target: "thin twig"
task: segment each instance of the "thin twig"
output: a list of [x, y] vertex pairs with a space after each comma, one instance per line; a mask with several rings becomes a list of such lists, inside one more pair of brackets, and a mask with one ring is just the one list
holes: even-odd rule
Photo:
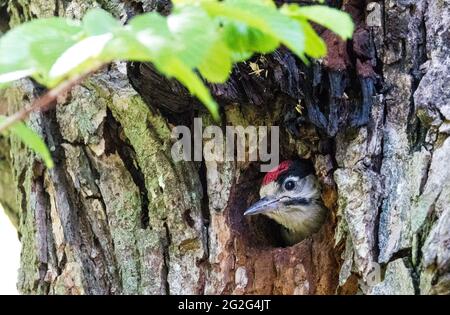
[[63, 82], [59, 85], [45, 93], [43, 96], [36, 99], [33, 103], [10, 116], [8, 116], [0, 126], [0, 133], [4, 132], [7, 129], [16, 123], [24, 120], [28, 117], [30, 113], [40, 110], [45, 110], [49, 109], [54, 101], [56, 101], [57, 97], [62, 94], [71, 90], [72, 88], [80, 83], [87, 77], [91, 74], [97, 71], [101, 67], [97, 67], [97, 68], [91, 71], [87, 72], [83, 74], [77, 75], [72, 78], [68, 80]]

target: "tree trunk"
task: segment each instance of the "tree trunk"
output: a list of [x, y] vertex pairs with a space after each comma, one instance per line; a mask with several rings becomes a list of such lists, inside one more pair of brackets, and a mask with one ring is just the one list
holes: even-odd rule
[[[210, 86], [222, 106], [222, 125], [281, 125], [280, 150], [282, 159], [300, 157], [312, 159], [323, 186], [323, 199], [330, 212], [327, 222], [318, 233], [294, 246], [285, 247], [280, 243], [278, 226], [263, 218], [247, 219], [241, 214], [256, 199], [262, 175], [256, 163], [230, 162], [174, 162], [171, 157], [171, 122], [190, 121], [188, 116], [166, 115], [161, 105], [165, 100], [154, 94], [168, 87], [173, 100], [185, 102], [191, 116], [194, 111], [209, 124], [213, 124], [188, 95], [173, 83], [156, 88], [163, 78], [145, 76], [146, 65], [117, 63], [87, 80], [59, 100], [56, 109], [31, 115], [30, 125], [45, 138], [57, 165], [49, 171], [14, 137], [0, 138], [0, 201], [16, 224], [23, 247], [18, 287], [25, 294], [423, 294], [450, 294], [450, 91], [448, 84], [450, 77], [450, 2], [446, 0], [395, 0], [373, 1], [344, 0], [327, 2], [350, 12], [357, 25], [353, 40], [345, 44], [330, 32], [317, 28], [329, 46], [329, 55], [323, 60], [304, 66], [284, 49], [253, 60], [266, 74], [260, 76], [245, 64], [237, 65], [227, 85]], [[139, 12], [153, 10], [167, 13], [170, 9], [169, 1], [155, 0], [128, 1], [122, 0], [89, 2], [70, 0], [31, 0], [26, 2], [0, 1], [0, 31], [32, 18], [59, 15], [78, 18], [92, 5], [100, 5], [124, 21]], [[1, 104], [8, 104], [0, 113], [11, 113], [35, 99], [43, 91], [28, 79], [0, 93]], [[301, 114], [294, 109], [298, 103], [304, 108]]]

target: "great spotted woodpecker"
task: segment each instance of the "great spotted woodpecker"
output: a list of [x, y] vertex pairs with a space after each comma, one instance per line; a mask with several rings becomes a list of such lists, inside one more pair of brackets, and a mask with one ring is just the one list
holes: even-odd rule
[[261, 199], [245, 211], [244, 215], [250, 215], [263, 214], [274, 220], [283, 226], [283, 237], [288, 245], [292, 245], [299, 242], [319, 230], [326, 218], [327, 214], [327, 210], [323, 204], [321, 197], [321, 187], [314, 173], [314, 168], [310, 160], [286, 160], [273, 170], [265, 175], [259, 192]]

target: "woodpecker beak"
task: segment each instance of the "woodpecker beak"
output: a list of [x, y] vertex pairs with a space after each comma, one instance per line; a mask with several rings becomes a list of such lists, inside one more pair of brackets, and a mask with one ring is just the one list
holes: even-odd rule
[[250, 215], [255, 215], [257, 214], [269, 212], [274, 210], [278, 208], [280, 204], [280, 200], [281, 199], [277, 198], [264, 197], [255, 203], [243, 213], [245, 216]]

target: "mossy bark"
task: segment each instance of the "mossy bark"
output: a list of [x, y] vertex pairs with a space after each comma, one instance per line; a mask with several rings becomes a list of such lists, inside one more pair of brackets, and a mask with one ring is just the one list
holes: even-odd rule
[[[359, 1], [345, 0], [341, 7], [351, 13], [357, 25], [353, 41], [346, 45], [329, 32], [320, 30], [329, 47], [329, 56], [307, 69], [283, 50], [266, 58], [253, 60], [269, 73], [266, 78], [252, 74], [247, 65], [238, 65], [228, 87], [236, 87], [236, 93], [226, 92], [223, 85], [210, 87], [222, 103], [222, 125], [281, 125], [280, 149], [282, 158], [302, 157], [312, 159], [324, 189], [323, 199], [330, 211], [328, 220], [319, 233], [294, 246], [282, 247], [276, 236], [278, 227], [263, 218], [246, 219], [241, 214], [257, 197], [261, 176], [256, 163], [173, 162], [170, 153], [172, 143], [170, 117], [161, 114], [151, 92], [144, 92], [149, 85], [136, 69], [123, 63], [115, 63], [74, 88], [52, 111], [32, 114], [29, 124], [44, 137], [52, 152], [57, 167], [49, 171], [14, 137], [0, 138], [0, 201], [17, 227], [23, 247], [18, 287], [25, 294], [351, 294], [450, 294], [450, 213], [450, 157], [450, 95], [446, 83], [450, 74], [450, 49], [445, 30], [450, 21], [450, 4], [445, 1]], [[138, 12], [156, 9], [164, 12], [169, 10], [168, 1], [50, 1], [28, 0], [24, 1], [0, 1], [2, 16], [7, 16], [11, 26], [32, 18], [59, 15], [80, 18], [89, 7], [102, 6], [124, 20]], [[41, 90], [26, 79], [1, 93], [1, 113], [11, 113], [37, 98]], [[301, 115], [293, 110], [300, 100], [305, 112]], [[199, 112], [206, 122], [212, 124], [207, 114]], [[298, 131], [292, 133], [292, 116]]]

